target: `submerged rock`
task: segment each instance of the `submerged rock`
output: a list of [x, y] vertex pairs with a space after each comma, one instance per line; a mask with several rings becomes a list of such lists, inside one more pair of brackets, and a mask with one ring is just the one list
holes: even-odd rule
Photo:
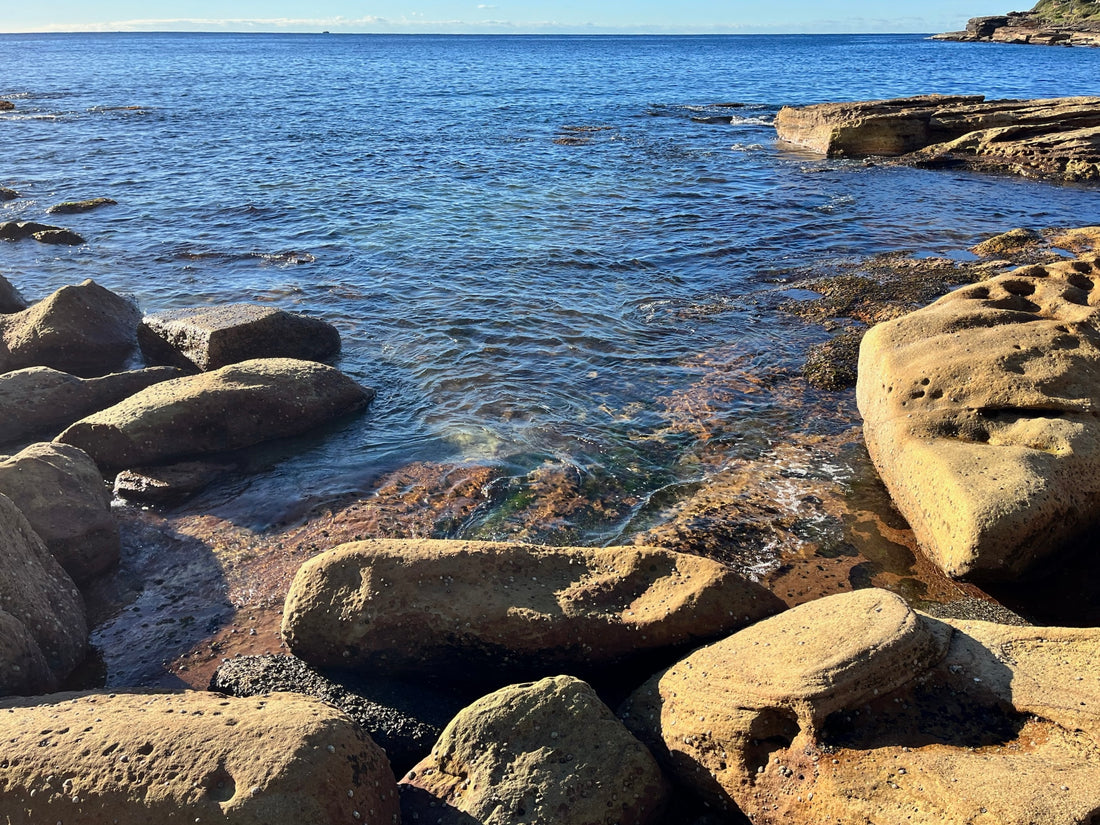
[[6, 100], [0, 100], [0, 111], [7, 111], [15, 109], [15, 104], [10, 101]]
[[0, 316], [0, 373], [36, 366], [43, 366], [85, 377], [103, 375], [119, 368], [136, 347], [136, 330], [141, 316], [134, 304], [87, 279], [79, 285], [63, 287], [45, 299], [20, 312]]
[[292, 694], [275, 694], [259, 699], [237, 699], [207, 692], [139, 693], [65, 694], [0, 703], [0, 736], [6, 744], [0, 768], [0, 818], [13, 822], [38, 823], [65, 821], [144, 825], [151, 822], [225, 822], [237, 825], [330, 825], [355, 822], [396, 825], [400, 817], [395, 781], [383, 753], [347, 716], [319, 701]]
[[1077, 261], [1025, 268], [955, 291], [923, 309], [871, 329], [861, 345], [857, 398], [869, 453], [897, 505], [910, 524], [923, 550], [949, 575], [1000, 578], [1016, 577], [1100, 520], [1100, 344], [1096, 305], [1100, 305], [1100, 255]]
[[31, 238], [44, 242], [75, 245], [84, 244], [84, 239], [74, 232], [64, 228], [30, 221], [24, 222], [9, 221], [0, 224], [0, 240], [16, 241]]
[[129, 501], [157, 505], [175, 504], [195, 495], [230, 471], [232, 465], [220, 462], [189, 461], [153, 467], [136, 468], [120, 472], [115, 478], [114, 494]]
[[502, 688], [465, 709], [449, 724], [428, 757], [411, 770], [400, 783], [402, 813], [405, 821], [507, 825], [526, 823], [553, 823], [557, 825], [647, 825], [659, 821], [669, 789], [652, 755], [626, 729], [586, 683], [567, 675]]
[[335, 369], [319, 363], [288, 359], [255, 359], [212, 372], [160, 382], [115, 405], [71, 425], [56, 440], [83, 448], [104, 471], [159, 464], [204, 454], [226, 452], [278, 438], [300, 434], [338, 417], [367, 407], [374, 394]]
[[341, 346], [340, 336], [335, 327], [325, 321], [271, 307], [248, 304], [234, 304], [209, 308], [187, 309], [145, 316], [138, 331], [142, 351], [150, 361], [206, 371], [254, 358], [291, 358], [322, 361], [338, 353]]
[[0, 560], [5, 574], [0, 577], [0, 695], [41, 693], [56, 690], [83, 660], [87, 649], [88, 634], [83, 601], [73, 582], [50, 553], [21, 512], [9, 498], [0, 493]]
[[84, 212], [93, 210], [106, 205], [117, 205], [116, 201], [112, 199], [103, 197], [76, 201], [68, 201], [57, 204], [50, 207], [45, 211], [49, 214], [71, 214]]
[[959, 165], [980, 170], [1071, 180], [1100, 180], [1100, 97], [986, 101], [982, 96], [929, 95], [900, 99], [821, 104], [781, 109], [774, 122], [780, 139], [832, 157], [896, 156], [902, 162], [931, 166]]
[[67, 445], [42, 443], [33, 445], [0, 463], [0, 491], [14, 502], [63, 568], [78, 583], [83, 583], [113, 567], [118, 562], [120, 551], [119, 530], [110, 509], [110, 495], [94, 462], [81, 450]]
[[169, 367], [157, 367], [111, 374], [97, 378], [85, 379], [47, 367], [29, 367], [0, 375], [0, 421], [4, 422], [0, 435], [0, 445], [23, 442], [34, 436], [53, 436], [69, 425], [90, 414], [111, 406], [156, 383], [180, 376], [180, 371]]
[[[21, 196], [17, 191], [7, 187], [0, 186], [0, 201], [7, 201], [16, 199]], [[6, 101], [0, 101], [0, 109], [2, 109], [2, 104]]]
[[392, 674], [418, 674], [443, 679], [489, 683], [562, 672], [593, 672], [713, 637], [777, 611], [782, 604], [767, 591], [716, 562], [652, 547], [572, 548], [432, 540], [381, 540], [348, 544], [306, 562], [295, 577], [284, 607], [283, 636], [292, 653], [313, 664]]
[[55, 245], [67, 245], [72, 246], [81, 245], [86, 242], [82, 236], [72, 230], [64, 229], [51, 229], [33, 233], [32, 237], [38, 242]]
[[1008, 626], [932, 618], [913, 613], [893, 594], [873, 590], [833, 596], [803, 605], [692, 654], [638, 690], [622, 710], [628, 726], [650, 744], [668, 771], [720, 810], [743, 812], [760, 825], [834, 822], [900, 825], [986, 821], [1012, 825], [1054, 825], [1087, 821], [1100, 806], [1100, 677], [1095, 660], [1100, 631]]

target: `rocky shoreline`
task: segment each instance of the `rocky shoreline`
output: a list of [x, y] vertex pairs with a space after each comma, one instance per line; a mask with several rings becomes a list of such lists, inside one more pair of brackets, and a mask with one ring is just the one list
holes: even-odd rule
[[983, 16], [969, 19], [965, 30], [934, 35], [932, 39], [957, 42], [979, 42], [1064, 46], [1100, 47], [1100, 21], [1086, 21], [1058, 22], [1034, 11], [1022, 12], [1010, 12], [1005, 15]]

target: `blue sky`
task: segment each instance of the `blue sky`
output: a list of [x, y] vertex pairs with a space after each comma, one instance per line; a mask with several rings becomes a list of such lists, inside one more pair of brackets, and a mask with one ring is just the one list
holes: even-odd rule
[[327, 0], [161, 0], [153, 4], [145, 0], [55, 0], [45, 3], [28, 3], [6, 0], [0, 10], [0, 32], [116, 30], [289, 31], [467, 33], [644, 33], [891, 32], [934, 32], [964, 28], [967, 17], [1008, 11], [1008, 0], [975, 0], [965, 3], [942, 0], [843, 0], [826, 4], [816, 0], [770, 0], [766, 2], [721, 2], [717, 0], [447, 0], [414, 0], [410, 2]]

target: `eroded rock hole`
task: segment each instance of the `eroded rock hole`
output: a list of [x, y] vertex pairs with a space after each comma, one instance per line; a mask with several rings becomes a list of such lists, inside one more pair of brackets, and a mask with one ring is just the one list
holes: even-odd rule
[[[1079, 270], [1068, 275], [1067, 282], [1073, 286], [1086, 291], [1091, 291], [1095, 285], [1093, 280], [1080, 273]], [[1086, 269], [1085, 271], [1090, 271]]]
[[1034, 265], [1025, 269], [1021, 270], [1019, 274], [1027, 277], [1036, 278], [1043, 278], [1048, 277], [1049, 272], [1043, 267], [1038, 265]]
[[1001, 285], [1010, 295], [1025, 296], [1032, 295], [1035, 291], [1035, 285], [1029, 281], [1020, 279], [1018, 280], [1007, 280], [1002, 282]]
[[1072, 287], [1063, 291], [1063, 297], [1067, 302], [1078, 305], [1084, 306], [1088, 306], [1088, 293], [1080, 288]]
[[206, 792], [207, 797], [216, 802], [223, 803], [232, 799], [236, 793], [235, 781], [223, 766], [219, 766], [219, 768], [207, 775], [203, 781], [203, 786]]
[[1092, 271], [1092, 266], [1089, 262], [1079, 260], [1071, 262], [1071, 268], [1075, 270], [1078, 273], [1088, 273]]
[[994, 308], [998, 309], [1031, 313], [1039, 313], [1040, 307], [1022, 295], [1011, 294], [1006, 297], [990, 301], [989, 305]]
[[758, 714], [751, 724], [749, 731], [749, 743], [745, 750], [746, 766], [751, 773], [755, 773], [758, 769], [767, 765], [773, 753], [790, 748], [800, 731], [797, 719], [793, 713], [778, 709], [766, 709]]
[[988, 299], [990, 294], [988, 288], [983, 286], [971, 288], [966, 295], [971, 298], [981, 300]]
[[150, 755], [154, 749], [152, 744], [147, 742], [138, 748], [136, 752], [140, 755]]

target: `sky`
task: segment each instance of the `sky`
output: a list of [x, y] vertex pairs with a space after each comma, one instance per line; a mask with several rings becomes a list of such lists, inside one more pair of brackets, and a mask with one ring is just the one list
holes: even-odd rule
[[390, 33], [766, 33], [935, 32], [963, 29], [968, 17], [1007, 12], [1006, 0], [891, 0], [840, 0], [828, 4], [817, 0], [776, 0], [745, 2], [714, 0], [428, 0], [365, 2], [353, 0], [156, 0], [55, 0], [43, 3], [0, 0], [0, 32], [89, 31], [250, 31]]

